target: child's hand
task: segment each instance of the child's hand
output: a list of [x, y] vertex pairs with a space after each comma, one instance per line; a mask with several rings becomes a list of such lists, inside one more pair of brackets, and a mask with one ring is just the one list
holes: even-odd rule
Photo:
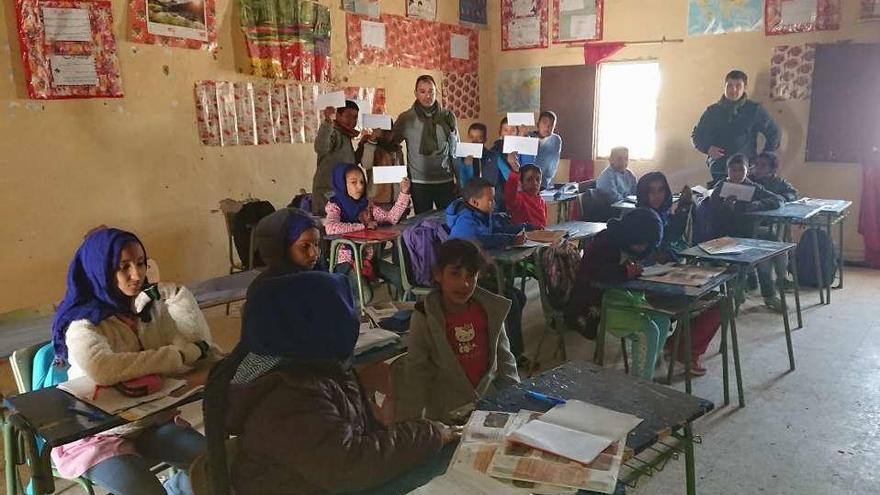
[[722, 148], [715, 146], [710, 146], [707, 153], [709, 156], [716, 159], [725, 156], [725, 150]]
[[378, 223], [376, 221], [372, 220], [365, 223], [367, 230], [374, 230], [378, 227]]
[[474, 162], [474, 157], [469, 155], [463, 159], [463, 162], [467, 165], [472, 166]]
[[358, 216], [358, 220], [362, 223], [366, 224], [372, 220], [372, 217], [369, 206], [368, 208], [364, 209]]
[[441, 440], [444, 445], [457, 440], [461, 438], [463, 430], [463, 426], [452, 426], [440, 423], [441, 433]]
[[522, 245], [526, 242], [526, 237], [525, 232], [521, 232], [515, 236], [514, 239], [514, 245]]
[[511, 152], [506, 155], [506, 161], [513, 171], [518, 172], [520, 167], [520, 165], [517, 152]]
[[332, 122], [334, 117], [336, 113], [336, 108], [331, 106], [327, 106], [323, 111], [324, 122]]
[[411, 180], [405, 177], [401, 180], [400, 185], [400, 190], [401, 194], [409, 194], [411, 189]]
[[643, 268], [641, 264], [637, 262], [630, 260], [625, 264], [626, 274], [627, 279], [635, 279], [641, 276], [643, 272]]

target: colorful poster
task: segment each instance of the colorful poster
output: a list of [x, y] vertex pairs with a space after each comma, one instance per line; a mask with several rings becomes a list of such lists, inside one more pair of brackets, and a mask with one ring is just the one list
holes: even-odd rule
[[330, 9], [311, 0], [291, 0], [280, 2], [273, 0], [240, 0], [240, 14], [241, 26], [244, 33], [254, 76], [312, 82], [327, 82], [330, 78]]
[[458, 118], [469, 119], [476, 119], [480, 117], [479, 77], [477, 72], [461, 74], [453, 73], [444, 73], [441, 85], [442, 101], [443, 106], [453, 112]]
[[826, 30], [834, 30], [839, 29], [841, 13], [841, 7], [840, 0], [766, 0], [765, 9], [765, 34], [770, 35], [775, 35]]
[[502, 51], [548, 47], [548, 25], [549, 9], [548, 0], [501, 0]]
[[689, 0], [688, 19], [688, 36], [711, 35], [738, 32], [760, 31], [762, 27], [764, 9], [763, 0]]
[[552, 31], [553, 35], [553, 43], [567, 43], [582, 42], [602, 39], [604, 0], [553, 0], [554, 12]]
[[130, 41], [181, 48], [216, 50], [216, 25], [215, 0], [129, 0]]
[[812, 87], [812, 80], [815, 58], [815, 44], [801, 44], [799, 45], [785, 45], [775, 47], [771, 61], [770, 78], [770, 95], [773, 100], [809, 99]]
[[861, 0], [859, 19], [860, 22], [873, 21], [880, 21], [880, 0]]
[[487, 4], [486, 0], [459, 0], [459, 20], [461, 23], [472, 24], [481, 27], [488, 27], [487, 8]]
[[433, 21], [436, 19], [436, 15], [437, 7], [436, 0], [406, 0], [406, 17], [415, 18]]
[[18, 26], [19, 42], [28, 94], [31, 99], [53, 99], [115, 97], [123, 97], [116, 43], [113, 33], [112, 7], [110, 1], [74, 0], [16, 0], [15, 4]]
[[515, 112], [534, 112], [540, 110], [541, 67], [529, 68], [506, 70], [499, 70], [497, 81], [497, 109], [498, 113]]

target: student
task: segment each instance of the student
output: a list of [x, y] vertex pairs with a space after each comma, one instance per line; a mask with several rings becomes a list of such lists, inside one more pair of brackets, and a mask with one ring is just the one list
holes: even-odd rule
[[777, 153], [767, 151], [759, 154], [755, 160], [755, 166], [750, 169], [749, 174], [750, 180], [762, 186], [769, 191], [780, 196], [787, 202], [796, 201], [799, 195], [798, 190], [786, 179], [778, 175], [779, 167], [779, 159]]
[[[375, 229], [381, 224], [396, 224], [410, 205], [410, 181], [405, 177], [400, 184], [401, 192], [395, 204], [389, 211], [374, 204], [366, 195], [367, 181], [363, 170], [353, 163], [339, 163], [333, 172], [333, 182], [334, 194], [326, 205], [326, 218], [323, 224], [327, 235], [338, 235], [368, 229]], [[369, 279], [375, 278], [376, 274], [372, 266], [372, 250], [366, 250], [364, 257], [363, 275]], [[336, 259], [339, 264], [353, 262], [353, 254], [350, 249], [342, 247]]]
[[504, 323], [512, 302], [477, 286], [478, 279], [486, 265], [482, 254], [476, 244], [460, 239], [452, 239], [439, 246], [433, 272], [436, 288], [421, 302], [417, 304], [410, 324], [409, 347], [406, 363], [406, 375], [409, 382], [404, 409], [411, 415], [422, 415], [434, 419], [445, 419], [451, 411], [472, 403], [485, 395], [519, 382], [516, 361], [510, 349]]
[[[755, 223], [750, 217], [745, 217], [742, 213], [778, 209], [785, 203], [782, 197], [766, 189], [762, 186], [748, 179], [749, 163], [745, 155], [737, 154], [730, 157], [727, 162], [727, 178], [717, 183], [710, 198], [713, 222], [715, 222], [715, 231], [719, 236], [752, 237], [755, 231]], [[734, 196], [722, 197], [723, 185], [728, 182], [734, 184], [749, 185], [755, 188], [751, 201], [739, 201]], [[771, 283], [761, 284], [761, 294], [767, 307], [774, 311], [782, 311], [781, 302], [777, 295], [777, 288]], [[773, 265], [770, 260], [759, 264], [759, 274], [762, 269], [768, 275]]]
[[[638, 179], [636, 208], [649, 208], [656, 212], [664, 222], [663, 237], [659, 247], [646, 259], [660, 263], [664, 263], [677, 260], [677, 252], [689, 247], [690, 243], [686, 231], [692, 212], [693, 200], [690, 186], [684, 186], [674, 211], [672, 207], [673, 200], [672, 191], [664, 174], [660, 172], [650, 172]], [[720, 326], [721, 320], [720, 308], [716, 306], [706, 311], [690, 321], [691, 343], [691, 360], [690, 373], [695, 376], [705, 375], [707, 371], [702, 365], [701, 359]], [[679, 348], [675, 358], [680, 362], [684, 361], [685, 353], [683, 337], [679, 342]], [[671, 342], [667, 341], [667, 355], [672, 353]]]
[[628, 168], [628, 149], [625, 147], [616, 147], [611, 150], [609, 158], [609, 166], [603, 170], [597, 179], [597, 189], [604, 191], [612, 198], [612, 202], [624, 200], [628, 196], [636, 194], [637, 181], [635, 176]]
[[345, 107], [339, 108], [328, 107], [324, 109], [324, 120], [319, 128], [314, 145], [317, 156], [317, 167], [313, 181], [312, 192], [312, 212], [316, 215], [322, 215], [328, 198], [332, 191], [332, 172], [337, 163], [355, 163], [355, 154], [352, 141], [360, 133], [354, 128], [357, 124], [359, 108], [355, 102], [346, 99]]
[[360, 322], [354, 307], [348, 280], [341, 275], [316, 272], [302, 273], [268, 278], [252, 286], [243, 313], [241, 342], [232, 355], [240, 360], [227, 391], [226, 427], [229, 433], [237, 436], [238, 451], [231, 468], [233, 486], [237, 494], [346, 493], [373, 488], [395, 479], [431, 459], [444, 445], [459, 437], [459, 430], [435, 421], [420, 419], [383, 426], [375, 417], [352, 363]]
[[562, 141], [561, 137], [554, 132], [557, 121], [557, 117], [554, 111], [544, 111], [540, 113], [537, 125], [537, 130], [527, 135], [530, 137], [540, 138], [538, 152], [534, 160], [534, 164], [541, 170], [543, 178], [542, 189], [551, 186], [554, 181], [558, 167], [559, 160], [561, 155]]
[[414, 92], [416, 100], [410, 109], [400, 114], [394, 126], [394, 143], [406, 142], [409, 175], [413, 184], [413, 203], [416, 214], [430, 211], [435, 207], [443, 210], [455, 197], [455, 188], [452, 161], [458, 138], [456, 118], [453, 112], [442, 107], [436, 98], [436, 83], [431, 75], [422, 75], [417, 78]]
[[268, 267], [260, 273], [256, 280], [268, 277], [313, 270], [326, 271], [326, 268], [320, 260], [321, 231], [316, 219], [306, 212], [296, 208], [283, 208], [263, 218], [255, 227], [254, 240], [257, 251]]
[[490, 183], [484, 179], [472, 179], [463, 189], [461, 198], [456, 200], [446, 208], [446, 222], [450, 229], [450, 238], [459, 238], [477, 242], [485, 249], [498, 249], [525, 242], [525, 230], [531, 230], [530, 226], [524, 224], [512, 225], [502, 216], [494, 213], [494, 189]]
[[548, 213], [546, 201], [540, 195], [542, 179], [541, 169], [534, 165], [525, 165], [521, 167], [514, 161], [512, 168], [505, 185], [505, 202], [507, 210], [510, 214], [512, 222], [516, 224], [529, 224], [542, 229], [546, 227]]
[[458, 184], [461, 189], [471, 179], [477, 177], [483, 177], [483, 165], [484, 163], [494, 166], [494, 153], [485, 147], [487, 139], [487, 129], [485, 124], [480, 123], [474, 123], [469, 126], [468, 133], [468, 142], [482, 144], [484, 148], [482, 158], [476, 158], [472, 156], [454, 159], [455, 167], [458, 174]]
[[[57, 364], [69, 364], [68, 375], [70, 379], [86, 376], [102, 387], [153, 374], [163, 375], [184, 373], [211, 354], [211, 336], [206, 322], [192, 294], [184, 287], [169, 282], [150, 287], [146, 277], [146, 250], [135, 234], [111, 228], [101, 228], [90, 233], [76, 252], [68, 270], [67, 291], [53, 321], [53, 343]], [[65, 479], [83, 476], [109, 491], [121, 494], [191, 493], [187, 473], [190, 463], [205, 451], [204, 437], [177, 418], [177, 411], [169, 411], [52, 449], [51, 455], [54, 465]], [[149, 469], [159, 461], [167, 462], [181, 470], [163, 485]]]
[[393, 135], [390, 130], [374, 129], [360, 140], [355, 156], [357, 161], [367, 173], [368, 182], [371, 184], [369, 196], [376, 204], [389, 204], [393, 202], [394, 188], [392, 184], [374, 184], [372, 170], [374, 166], [399, 166], [405, 163], [401, 146], [393, 142]]
[[[646, 208], [637, 208], [620, 219], [613, 219], [608, 222], [608, 228], [593, 239], [585, 250], [570, 299], [565, 312], [566, 321], [589, 338], [595, 338], [601, 318], [603, 301], [614, 299], [616, 303], [637, 305], [642, 295], [621, 290], [607, 291], [596, 287], [596, 283], [619, 283], [640, 277], [642, 270], [641, 261], [657, 247], [663, 237], [663, 222], [654, 210]], [[651, 380], [658, 355], [665, 342], [670, 325], [668, 317], [647, 314], [635, 308], [630, 310], [607, 310], [606, 330], [612, 335], [631, 338], [632, 344], [632, 373]], [[644, 358], [639, 351], [644, 347], [646, 351]]]

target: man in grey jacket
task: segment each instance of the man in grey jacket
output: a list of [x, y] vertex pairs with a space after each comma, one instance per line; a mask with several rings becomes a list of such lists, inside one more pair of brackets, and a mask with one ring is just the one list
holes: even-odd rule
[[406, 141], [408, 171], [412, 184], [412, 196], [415, 213], [417, 214], [435, 209], [444, 209], [456, 196], [453, 165], [453, 156], [458, 140], [458, 135], [455, 115], [450, 111], [442, 108], [436, 98], [436, 84], [431, 75], [422, 75], [417, 79], [415, 89], [416, 100], [410, 109], [400, 114], [394, 125], [394, 140], [398, 143]]

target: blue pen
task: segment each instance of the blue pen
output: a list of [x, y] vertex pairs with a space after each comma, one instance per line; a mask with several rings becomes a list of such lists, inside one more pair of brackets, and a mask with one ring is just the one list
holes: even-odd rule
[[530, 390], [526, 392], [526, 395], [532, 398], [548, 403], [555, 405], [562, 405], [566, 403], [567, 400], [556, 397], [533, 391]]

